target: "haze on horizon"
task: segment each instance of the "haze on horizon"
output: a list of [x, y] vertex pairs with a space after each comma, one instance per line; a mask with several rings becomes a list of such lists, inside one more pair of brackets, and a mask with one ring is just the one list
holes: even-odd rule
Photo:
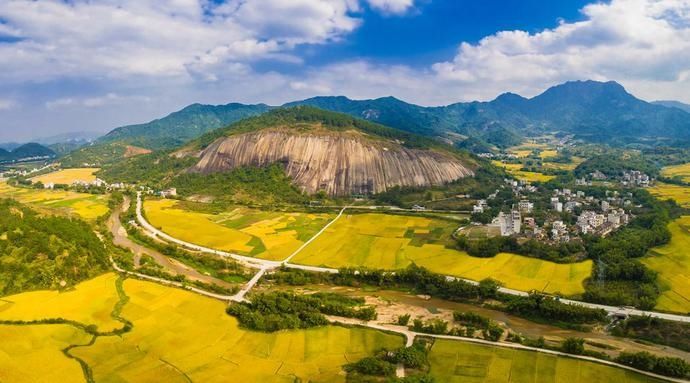
[[506, 91], [530, 97], [555, 84], [571, 80], [616, 80], [633, 94], [646, 100], [674, 100], [690, 102], [690, 0], [630, 0], [557, 2], [533, 0], [488, 1], [422, 0], [228, 0], [224, 1], [182, 0], [163, 2], [151, 0], [112, 0], [99, 2], [51, 0], [7, 0], [0, 3], [0, 141], [22, 141], [74, 131], [105, 132], [120, 125], [150, 121], [194, 102], [217, 104], [232, 102], [280, 104], [319, 95], [344, 95], [355, 99], [391, 96], [422, 105], [442, 105], [460, 101], [489, 100]]

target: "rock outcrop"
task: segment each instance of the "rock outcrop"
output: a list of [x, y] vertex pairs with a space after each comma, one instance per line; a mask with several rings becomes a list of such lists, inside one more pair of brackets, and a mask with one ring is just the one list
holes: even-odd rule
[[287, 174], [308, 194], [322, 190], [332, 195], [380, 193], [394, 186], [420, 186], [441, 185], [473, 174], [472, 170], [465, 166], [460, 159], [449, 153], [433, 150], [409, 149], [393, 141], [374, 140], [358, 132], [346, 132], [310, 133], [269, 129], [219, 138], [198, 154], [200, 161], [189, 171], [204, 173], [222, 172], [243, 166], [263, 166], [275, 163], [282, 163]]

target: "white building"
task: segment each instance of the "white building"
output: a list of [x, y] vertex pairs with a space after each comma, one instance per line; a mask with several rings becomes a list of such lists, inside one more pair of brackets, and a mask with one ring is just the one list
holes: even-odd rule
[[503, 236], [509, 236], [515, 234], [519, 234], [521, 230], [521, 216], [520, 211], [514, 210], [509, 214], [505, 214], [502, 212], [500, 212], [498, 218], [498, 222], [500, 226], [501, 234]]
[[518, 209], [522, 212], [530, 213], [533, 211], [534, 205], [533, 203], [528, 200], [520, 200], [518, 204]]

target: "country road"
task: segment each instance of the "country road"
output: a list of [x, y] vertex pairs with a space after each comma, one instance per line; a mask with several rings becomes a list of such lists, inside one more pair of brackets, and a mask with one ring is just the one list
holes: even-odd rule
[[129, 208], [130, 200], [126, 195], [121, 210], [115, 209], [108, 219], [107, 224], [109, 229], [113, 236], [113, 243], [118, 246], [130, 249], [137, 258], [143, 255], [150, 256], [157, 263], [165, 269], [174, 274], [183, 275], [191, 280], [210, 284], [214, 284], [226, 288], [230, 288], [234, 286], [227, 282], [201, 273], [194, 269], [166, 256], [159, 252], [134, 242], [127, 236], [127, 232], [120, 222], [119, 213], [125, 211]]
[[[298, 265], [286, 262], [267, 261], [239, 255], [206, 248], [177, 239], [155, 228], [145, 220], [141, 212], [142, 206], [142, 202], [140, 194], [137, 195], [137, 207], [136, 211], [137, 219], [141, 225], [155, 235], [188, 248], [212, 253], [245, 261], [254, 262], [256, 267], [271, 269], [283, 266], [317, 272], [323, 272], [338, 273], [337, 269], [310, 266]], [[560, 298], [561, 302], [566, 304], [582, 306], [595, 309], [602, 309], [612, 315], [619, 315], [623, 314], [627, 315], [646, 316], [680, 322], [690, 323], [690, 316], [657, 312], [603, 305]], [[527, 296], [528, 292], [501, 287], [499, 291], [506, 294], [521, 296]], [[461, 280], [473, 284], [478, 284], [477, 281], [451, 276], [445, 276], [450, 280]], [[320, 235], [323, 231], [322, 229], [316, 236]], [[295, 257], [293, 253], [289, 258]], [[344, 212], [345, 206], [340, 214]]]

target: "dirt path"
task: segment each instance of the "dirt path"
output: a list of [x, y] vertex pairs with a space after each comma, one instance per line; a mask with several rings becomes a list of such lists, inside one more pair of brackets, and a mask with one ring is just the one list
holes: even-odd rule
[[226, 288], [232, 288], [234, 285], [224, 281], [201, 273], [194, 269], [187, 266], [180, 262], [170, 258], [159, 252], [136, 243], [128, 238], [126, 230], [122, 225], [119, 218], [119, 213], [125, 211], [129, 208], [131, 201], [126, 196], [121, 210], [115, 210], [108, 219], [108, 227], [113, 236], [113, 244], [126, 248], [133, 251], [135, 267], [139, 267], [141, 256], [147, 255], [154, 259], [158, 264], [171, 273], [186, 276], [188, 279], [204, 283], [213, 284]]

